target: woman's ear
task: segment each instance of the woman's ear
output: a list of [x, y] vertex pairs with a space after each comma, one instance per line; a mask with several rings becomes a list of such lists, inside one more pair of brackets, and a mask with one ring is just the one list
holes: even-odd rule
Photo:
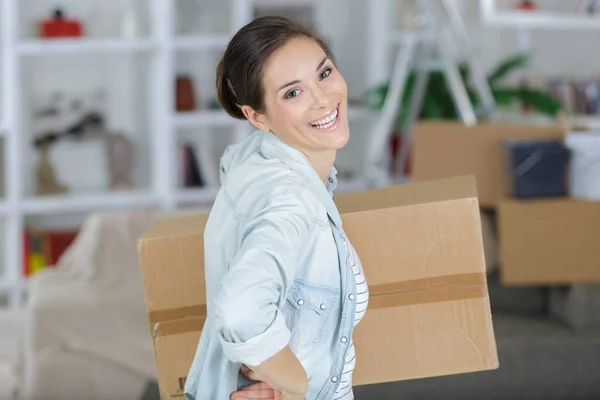
[[248, 121], [255, 127], [259, 130], [265, 132], [269, 132], [269, 128], [267, 120], [264, 114], [261, 114], [257, 112], [249, 106], [243, 105], [241, 109], [245, 116]]

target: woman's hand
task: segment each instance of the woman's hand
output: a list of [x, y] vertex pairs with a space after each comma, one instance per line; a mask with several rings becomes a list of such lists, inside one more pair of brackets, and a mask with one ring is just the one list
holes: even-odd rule
[[241, 389], [231, 394], [230, 399], [233, 400], [250, 400], [254, 399], [273, 400], [303, 400], [303, 398], [294, 398], [287, 395], [269, 385], [268, 383], [263, 381], [255, 372], [244, 366], [241, 366], [240, 372], [247, 378], [252, 381], [258, 381], [258, 382]]

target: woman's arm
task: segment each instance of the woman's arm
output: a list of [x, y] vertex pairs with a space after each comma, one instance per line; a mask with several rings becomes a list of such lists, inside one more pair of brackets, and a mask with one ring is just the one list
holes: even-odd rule
[[255, 374], [256, 380], [264, 381], [272, 387], [281, 391], [291, 400], [304, 400], [308, 384], [307, 376], [304, 369], [290, 348], [288, 346], [258, 366], [248, 366]]
[[269, 199], [268, 203], [259, 214], [246, 221], [240, 248], [223, 279], [220, 291], [215, 301], [215, 318], [223, 349], [229, 359], [248, 366], [272, 386], [300, 400], [306, 391], [307, 379], [303, 367], [288, 346], [290, 332], [278, 307], [293, 280], [299, 251], [306, 240], [314, 221], [309, 215], [299, 192], [292, 190], [283, 190]]

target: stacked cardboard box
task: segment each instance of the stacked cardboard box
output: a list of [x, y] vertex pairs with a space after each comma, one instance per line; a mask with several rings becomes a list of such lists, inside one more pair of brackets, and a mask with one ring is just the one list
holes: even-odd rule
[[564, 140], [564, 131], [558, 127], [543, 127], [485, 124], [469, 127], [456, 123], [433, 122], [418, 124], [414, 130], [413, 165], [413, 177], [415, 181], [441, 178], [458, 174], [475, 174], [482, 208], [493, 210], [497, 217], [498, 235], [498, 254], [501, 280], [504, 285], [521, 286], [541, 286], [574, 285], [587, 283], [600, 284], [600, 248], [597, 244], [600, 237], [600, 202], [581, 201], [567, 197], [520, 200], [511, 198], [511, 180], [508, 162], [502, 146], [505, 141], [520, 139], [541, 139]]
[[[360, 256], [370, 288], [369, 310], [354, 334], [358, 362], [353, 378], [356, 385], [395, 381], [494, 369], [498, 363], [487, 288], [481, 224], [474, 177], [447, 179], [336, 196], [335, 200], [341, 213], [345, 230]], [[206, 214], [184, 218], [165, 220], [154, 226], [139, 239], [138, 251], [155, 354], [160, 391], [163, 400], [180, 397], [206, 316], [206, 297], [203, 267], [203, 239]]]

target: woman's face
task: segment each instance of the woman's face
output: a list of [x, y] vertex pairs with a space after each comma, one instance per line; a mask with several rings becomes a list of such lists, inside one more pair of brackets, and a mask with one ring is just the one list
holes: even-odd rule
[[270, 57], [263, 70], [263, 85], [265, 96], [265, 114], [255, 116], [255, 126], [264, 131], [270, 130], [284, 142], [310, 156], [322, 151], [340, 149], [349, 141], [349, 130], [347, 114], [347, 87], [344, 78], [318, 44], [310, 38], [298, 37], [290, 40]]

